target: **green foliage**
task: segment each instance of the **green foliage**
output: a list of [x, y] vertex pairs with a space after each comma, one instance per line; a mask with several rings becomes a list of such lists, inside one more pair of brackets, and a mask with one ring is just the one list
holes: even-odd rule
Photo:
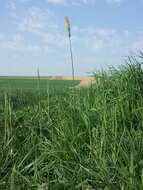
[[[129, 61], [126, 66], [118, 70], [112, 68], [109, 73], [99, 73], [96, 77], [96, 84], [86, 89], [74, 90], [66, 88], [62, 90], [55, 88], [44, 93], [41, 91], [33, 94], [27, 91], [17, 95], [22, 96], [23, 99], [29, 98], [29, 102], [23, 107], [13, 107], [13, 102], [12, 97], [8, 93], [4, 95], [3, 102], [1, 107], [0, 126], [0, 189], [13, 190], [85, 190], [143, 190], [143, 95], [143, 72], [139, 61], [132, 57]], [[31, 105], [32, 99], [35, 99]]]

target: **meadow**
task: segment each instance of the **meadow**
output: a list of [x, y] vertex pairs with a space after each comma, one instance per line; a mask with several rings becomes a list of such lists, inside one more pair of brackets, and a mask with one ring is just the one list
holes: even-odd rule
[[53, 81], [34, 79], [21, 79], [0, 78], [0, 190], [143, 190], [143, 72], [141, 65], [143, 58], [142, 53], [139, 59], [130, 57], [125, 65], [118, 69], [110, 68], [108, 72], [103, 72], [96, 74], [96, 83], [87, 88], [75, 89], [68, 88], [79, 83], [79, 81]]
[[3, 104], [4, 102], [4, 96], [7, 95], [8, 95], [10, 99], [14, 109], [22, 108], [26, 106], [33, 105], [42, 99], [48, 98], [47, 97], [47, 96], [50, 92], [50, 95], [55, 94], [55, 93], [62, 94], [68, 90], [70, 86], [71, 87], [76, 86], [81, 81], [77, 80], [73, 81], [69, 80], [49, 80], [49, 78], [43, 77], [37, 78], [39, 77], [0, 77], [0, 104]]

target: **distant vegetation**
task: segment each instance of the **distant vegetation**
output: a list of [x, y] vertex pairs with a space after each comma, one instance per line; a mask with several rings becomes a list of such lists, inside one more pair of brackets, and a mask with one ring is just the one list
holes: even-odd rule
[[20, 81], [12, 81], [6, 82], [0, 78], [1, 94], [0, 116], [0, 190], [100, 190], [143, 190], [143, 72], [141, 65], [143, 58], [142, 53], [139, 60], [131, 57], [126, 65], [118, 70], [111, 68], [109, 72], [103, 72], [96, 75], [96, 84], [88, 88], [76, 90], [68, 88], [68, 85], [76, 85], [69, 81], [65, 82], [61, 81], [53, 81], [51, 88], [48, 87], [46, 80], [37, 85], [37, 81], [28, 81], [28, 85], [34, 90], [24, 89], [27, 85], [27, 81], [23, 81], [23, 88]]
[[68, 89], [69, 91], [69, 87], [72, 87], [80, 83], [78, 80], [74, 81], [67, 80], [69, 81], [63, 80], [48, 80], [48, 77], [46, 80], [46, 77], [40, 77], [40, 80], [38, 80], [38, 77], [12, 77], [0, 77], [0, 104], [4, 105], [4, 96], [7, 95], [10, 100], [12, 108], [15, 110], [15, 109], [22, 108], [26, 106], [30, 106], [33, 105], [42, 99], [47, 99], [47, 97], [50, 93], [50, 96], [56, 93], [60, 94], [64, 94]]

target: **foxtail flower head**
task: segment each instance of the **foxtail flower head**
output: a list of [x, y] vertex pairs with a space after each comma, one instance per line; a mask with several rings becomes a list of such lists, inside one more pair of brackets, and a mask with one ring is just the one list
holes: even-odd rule
[[71, 37], [71, 32], [70, 21], [68, 17], [66, 15], [65, 20], [65, 26], [68, 32], [68, 36]]

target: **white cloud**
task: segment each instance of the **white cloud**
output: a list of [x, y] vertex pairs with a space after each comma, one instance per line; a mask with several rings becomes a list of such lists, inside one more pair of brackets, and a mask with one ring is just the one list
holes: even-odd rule
[[113, 44], [113, 41], [117, 41], [117, 31], [115, 29], [105, 28], [95, 28], [91, 27], [87, 28], [82, 28], [74, 27], [73, 31], [74, 35], [77, 35], [77, 42], [78, 40], [84, 45], [81, 47], [85, 46], [89, 48], [96, 49], [100, 49], [108, 47], [110, 44], [111, 46], [111, 41]]
[[126, 0], [105, 0], [109, 3], [120, 4], [124, 2]]
[[17, 2], [22, 3], [26, 3], [31, 1], [33, 0], [17, 0]]
[[67, 1], [65, 0], [47, 0], [47, 2], [60, 5], [66, 5], [67, 3]]
[[42, 48], [38, 45], [31, 45], [31, 43], [26, 43], [26, 42], [23, 36], [19, 34], [17, 35], [15, 35], [10, 38], [9, 38], [5, 36], [6, 37], [1, 39], [0, 37], [0, 49], [7, 50], [5, 51], [9, 50], [16, 51], [18, 52], [21, 51], [36, 51], [41, 49]]
[[[73, 39], [73, 43], [75, 43], [75, 46], [79, 46], [84, 49], [89, 48], [93, 51], [98, 51], [103, 49], [108, 51], [117, 52], [120, 48], [123, 53], [128, 51], [126, 50], [128, 50], [140, 48], [142, 47], [142, 37], [139, 38], [137, 34], [136, 35], [132, 32], [126, 31], [117, 31], [116, 29], [106, 28], [93, 28], [95, 27], [79, 28], [73, 25], [72, 35]], [[65, 46], [68, 42], [67, 41], [67, 36], [65, 31], [65, 33], [59, 29], [62, 27], [58, 24], [56, 16], [52, 11], [46, 8], [41, 8], [33, 6], [34, 7], [28, 7], [30, 8], [24, 10], [22, 14], [16, 11], [15, 9], [15, 11], [17, 15], [16, 23], [20, 33], [21, 31], [23, 36], [26, 33], [30, 33], [36, 35], [38, 40], [37, 41], [43, 45], [51, 46], [51, 45], [56, 48], [57, 47], [61, 47], [65, 48]], [[69, 3], [78, 2], [83, 4], [87, 4], [93, 2], [92, 0], [89, 1], [85, 0], [79, 0], [75, 1], [72, 0], [67, 2]], [[68, 1], [64, 0], [46, 0], [53, 3], [64, 4]], [[114, 0], [115, 2], [119, 2], [119, 0]]]
[[[53, 4], [61, 6], [84, 6], [91, 5], [95, 5], [97, 1], [100, 1], [98, 0], [40, 0], [44, 2], [43, 3], [47, 2]], [[12, 7], [10, 8], [14, 10], [15, 8], [16, 10], [16, 6], [17, 2], [19, 4], [21, 4], [27, 3], [33, 0], [9, 0], [9, 7]], [[106, 3], [110, 3], [119, 4], [127, 0], [101, 0]]]
[[41, 9], [37, 7], [31, 7], [25, 12], [24, 17], [17, 22], [18, 29], [23, 33], [28, 32], [37, 36], [38, 39], [44, 43], [48, 44], [53, 45], [56, 47], [60, 47], [64, 46], [67, 42], [67, 37], [61, 33], [59, 31], [58, 25], [56, 21], [56, 18], [53, 12], [47, 9]]
[[8, 6], [10, 9], [14, 11], [15, 9], [16, 11], [16, 5], [15, 1], [9, 1]]
[[[90, 5], [95, 5], [98, 0], [45, 0], [49, 3], [55, 4], [57, 5], [68, 6], [72, 5], [73, 6]], [[126, 0], [101, 0], [104, 1], [106, 4], [106, 2], [109, 3], [119, 4], [125, 1]]]
[[131, 51], [135, 51], [142, 50], [143, 48], [143, 31], [137, 32], [139, 31], [134, 31], [122, 30], [120, 31], [115, 29], [105, 28], [96, 28], [92, 27], [86, 28], [79, 28], [75, 26], [73, 30], [73, 32], [76, 37], [76, 42], [75, 40], [76, 46], [80, 45], [80, 48], [83, 49], [90, 49], [90, 52], [101, 52], [101, 51], [105, 52], [109, 52], [109, 54], [113, 54], [112, 53], [117, 55], [119, 51], [120, 56], [121, 55], [129, 55], [127, 54]]
[[96, 0], [45, 0], [49, 3], [51, 3], [59, 5], [70, 6], [70, 5], [75, 6], [85, 5], [90, 4], [94, 4]]
[[24, 31], [34, 31], [32, 32], [39, 30], [44, 30], [45, 28], [48, 29], [56, 28], [57, 26], [55, 22], [53, 22], [54, 14], [53, 12], [47, 9], [43, 9], [36, 7], [32, 7], [28, 9], [24, 14], [23, 18], [21, 19], [19, 19], [18, 23], [17, 23], [20, 29]]

